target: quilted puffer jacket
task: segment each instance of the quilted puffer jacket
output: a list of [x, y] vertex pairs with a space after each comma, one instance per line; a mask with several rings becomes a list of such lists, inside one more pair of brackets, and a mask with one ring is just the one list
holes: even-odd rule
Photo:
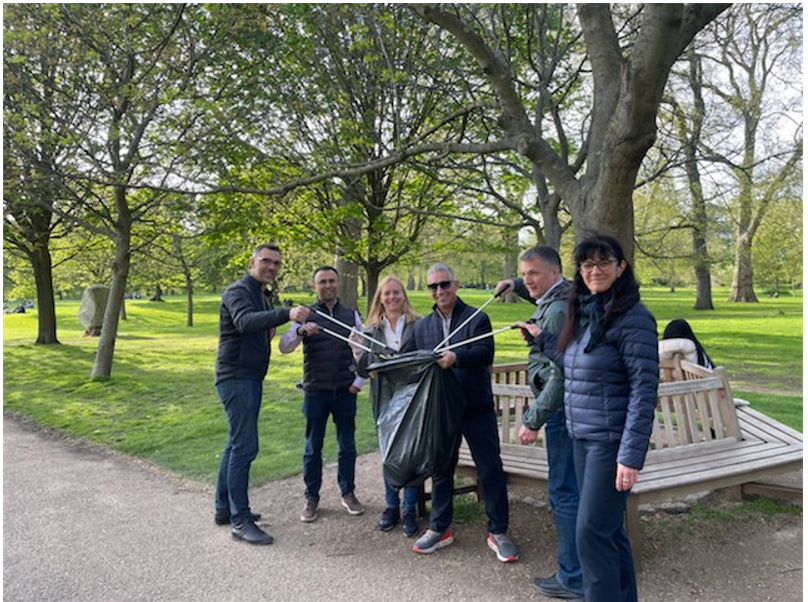
[[653, 316], [641, 303], [637, 303], [626, 312], [617, 317], [604, 332], [600, 342], [588, 352], [584, 351], [590, 339], [588, 330], [561, 353], [555, 346], [556, 337], [544, 330], [535, 341], [553, 361], [563, 366], [565, 377], [565, 393], [564, 400], [567, 429], [574, 439], [608, 442], [620, 441], [617, 462], [635, 469], [642, 469], [648, 448], [657, 400], [659, 369], [656, 322]]

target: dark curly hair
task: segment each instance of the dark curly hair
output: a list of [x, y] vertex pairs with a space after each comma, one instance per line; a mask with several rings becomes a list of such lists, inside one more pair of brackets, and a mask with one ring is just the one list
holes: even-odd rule
[[567, 316], [559, 340], [559, 348], [564, 349], [576, 338], [579, 313], [579, 302], [581, 295], [589, 294], [589, 290], [585, 284], [580, 269], [581, 264], [589, 260], [616, 259], [623, 270], [609, 290], [601, 294], [604, 311], [601, 333], [605, 331], [615, 318], [640, 301], [639, 284], [619, 242], [612, 236], [596, 232], [587, 233], [586, 238], [576, 246], [573, 256], [575, 267], [575, 274], [572, 280], [573, 285], [569, 296]]

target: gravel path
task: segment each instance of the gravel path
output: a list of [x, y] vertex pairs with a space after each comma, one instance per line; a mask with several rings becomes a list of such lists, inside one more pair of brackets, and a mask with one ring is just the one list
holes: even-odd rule
[[[277, 539], [272, 546], [255, 547], [231, 540], [228, 528], [213, 525], [211, 489], [176, 478], [137, 460], [38, 430], [17, 418], [5, 413], [3, 432], [4, 569], [3, 600], [19, 602], [82, 601], [153, 601], [326, 600], [337, 602], [478, 600], [493, 602], [543, 600], [528, 584], [532, 575], [552, 573], [555, 541], [548, 509], [529, 500], [539, 492], [512, 489], [511, 534], [521, 551], [521, 561], [503, 566], [486, 546], [483, 526], [457, 523], [455, 544], [430, 556], [415, 555], [398, 528], [386, 535], [373, 529], [384, 503], [377, 454], [362, 455], [357, 466], [357, 494], [369, 510], [361, 517], [350, 517], [339, 504], [333, 465], [326, 468], [319, 521], [309, 524], [299, 522], [303, 488], [299, 477], [274, 482], [250, 492], [254, 510], [265, 514], [262, 523]], [[779, 514], [768, 520], [740, 520], [691, 528], [682, 516], [647, 522], [644, 537], [644, 565], [639, 577], [640, 599], [658, 602], [745, 602], [767, 600], [802, 601], [802, 517]]]

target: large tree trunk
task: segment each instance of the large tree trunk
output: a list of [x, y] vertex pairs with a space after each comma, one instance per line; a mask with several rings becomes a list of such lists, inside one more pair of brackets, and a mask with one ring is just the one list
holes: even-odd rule
[[[505, 244], [506, 248], [514, 249], [514, 251], [505, 255], [504, 260], [502, 278], [509, 278], [520, 275], [518, 258], [520, 254], [515, 250], [519, 248], [518, 231], [514, 229], [510, 229], [506, 231], [506, 237]], [[499, 302], [514, 303], [519, 302], [520, 298], [516, 293], [509, 293], [501, 298]]]
[[338, 271], [339, 275], [339, 290], [338, 294], [341, 303], [345, 306], [354, 308], [358, 308], [358, 279], [359, 269], [357, 265], [344, 259], [341, 255], [337, 255], [335, 259], [335, 267]]
[[115, 203], [118, 214], [118, 219], [116, 225], [116, 234], [113, 239], [115, 243], [115, 255], [112, 265], [112, 275], [110, 291], [104, 315], [101, 333], [91, 374], [91, 378], [110, 378], [121, 310], [124, 300], [131, 260], [131, 236], [132, 220], [126, 196], [126, 187], [117, 185], [114, 190]]
[[91, 378], [107, 378], [111, 377], [111, 372], [119, 322], [120, 313], [123, 302], [130, 264], [130, 252], [129, 237], [124, 240], [116, 241], [116, 252], [113, 264], [111, 286], [103, 321], [101, 333], [91, 374]]
[[739, 235], [736, 243], [735, 260], [731, 293], [729, 299], [730, 302], [759, 302], [753, 290], [753, 275], [752, 252], [750, 240], [747, 236]]
[[38, 333], [36, 344], [59, 344], [57, 337], [56, 324], [55, 303], [52, 273], [52, 261], [48, 246], [44, 244], [34, 245], [33, 251], [29, 256], [33, 270], [36, 284], [38, 315]]
[[[752, 241], [765, 209], [768, 199], [764, 197], [756, 208], [754, 205], [752, 183], [743, 170], [735, 169], [740, 187], [738, 198], [739, 205], [736, 232], [735, 251], [732, 288], [728, 301], [733, 302], [758, 302], [753, 289]], [[756, 136], [756, 130], [747, 128], [745, 132], [746, 144], [744, 159], [744, 165], [752, 165], [754, 160], [754, 140]]]
[[696, 298], [694, 306], [694, 310], [710, 310], [714, 309], [711, 292], [711, 276], [709, 268], [706, 268], [697, 266], [695, 269], [696, 283]]
[[694, 310], [714, 310], [712, 299], [711, 278], [711, 261], [708, 253], [706, 236], [708, 221], [705, 202], [699, 186], [699, 194], [692, 197], [694, 201], [692, 241], [695, 260], [696, 296]]
[[406, 291], [412, 291], [416, 290], [417, 286], [412, 268], [408, 267], [407, 273], [406, 284]]
[[370, 267], [366, 267], [366, 289], [365, 293], [366, 305], [365, 304], [366, 310], [365, 314], [367, 314], [367, 309], [370, 308], [371, 303], [377, 289], [380, 278], [380, 270]]
[[559, 217], [559, 208], [561, 200], [558, 194], [549, 192], [546, 179], [541, 171], [534, 165], [532, 169], [533, 183], [537, 190], [537, 200], [542, 218], [541, 224], [534, 226], [537, 244], [545, 244], [559, 251], [563, 229]]
[[707, 236], [709, 229], [707, 206], [701, 181], [698, 158], [698, 147], [701, 141], [706, 110], [703, 94], [703, 66], [700, 58], [695, 51], [690, 51], [688, 55], [689, 73], [689, 81], [693, 97], [694, 110], [689, 117], [681, 116], [678, 120], [683, 137], [687, 142], [684, 146], [686, 160], [685, 169], [687, 175], [692, 206], [690, 217], [692, 224], [692, 240], [696, 286], [696, 298], [694, 310], [713, 310], [711, 291], [711, 263], [707, 245]]
[[455, 12], [444, 11], [442, 4], [412, 4], [412, 9], [425, 18], [452, 33], [478, 62], [500, 104], [501, 114], [498, 122], [510, 139], [515, 150], [530, 160], [550, 183], [572, 212], [577, 242], [590, 229], [608, 232], [619, 240], [629, 260], [633, 258], [634, 240], [633, 203], [632, 194], [640, 164], [656, 135], [656, 115], [671, 67], [693, 38], [704, 27], [730, 4], [645, 4], [638, 25], [636, 39], [629, 50], [621, 49], [608, 4], [583, 4], [576, 7], [584, 37], [593, 77], [593, 107], [589, 130], [586, 136], [586, 171], [581, 177], [576, 173], [575, 164], [559, 154], [529, 118], [520, 95], [514, 85], [514, 76], [502, 53], [487, 43], [471, 24], [463, 22]]

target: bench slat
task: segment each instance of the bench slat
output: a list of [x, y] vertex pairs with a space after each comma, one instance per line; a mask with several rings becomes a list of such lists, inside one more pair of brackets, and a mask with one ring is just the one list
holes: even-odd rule
[[802, 445], [803, 441], [803, 434], [755, 410], [748, 406], [736, 408], [739, 421], [743, 426], [744, 431], [752, 433], [759, 437], [774, 438], [790, 445]]

